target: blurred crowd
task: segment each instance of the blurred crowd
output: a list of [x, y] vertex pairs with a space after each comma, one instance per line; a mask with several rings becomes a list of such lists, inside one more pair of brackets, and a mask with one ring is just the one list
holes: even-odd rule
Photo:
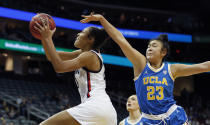
[[[18, 124], [13, 122], [15, 121], [11, 121], [6, 123], [7, 120], [16, 120], [21, 116], [27, 118], [28, 116], [28, 107], [33, 106], [42, 110], [51, 115], [52, 115], [60, 111], [70, 108], [69, 97], [60, 93], [56, 95], [54, 94], [46, 93], [46, 95], [40, 99], [43, 101], [38, 101], [37, 96], [38, 95], [35, 95], [30, 98], [28, 97], [18, 96], [16, 102], [19, 107], [17, 108], [10, 104], [5, 101], [0, 101], [0, 121], [1, 121], [0, 125], [15, 125]], [[56, 105], [53, 110], [54, 111], [50, 112], [45, 108], [50, 105]], [[35, 119], [34, 119], [35, 121], [37, 120]]]
[[185, 89], [183, 89], [180, 97], [176, 97], [177, 104], [183, 107], [184, 108], [186, 113], [187, 113], [188, 117], [189, 120], [191, 125], [210, 125], [210, 100], [206, 99], [206, 98], [195, 93], [190, 93]]
[[[177, 99], [178, 104], [179, 104], [184, 107], [185, 110], [188, 116], [189, 121], [191, 125], [210, 125], [210, 101], [208, 100], [203, 100], [200, 96], [192, 94], [189, 93], [189, 97], [185, 98], [185, 96], [182, 96]], [[35, 105], [40, 101], [36, 101], [36, 95], [31, 98], [30, 98], [19, 96], [17, 98], [17, 104], [20, 105], [20, 109], [19, 110], [12, 106], [8, 104], [4, 101], [2, 101], [0, 105], [0, 109], [4, 110], [6, 112], [2, 114], [2, 111], [0, 114], [2, 125], [7, 125], [3, 123], [5, 118], [10, 119], [15, 119], [19, 116], [23, 116], [27, 117], [27, 106], [34, 105]], [[42, 103], [38, 104], [41, 106], [38, 108], [45, 107], [42, 105], [52, 105], [54, 102], [57, 106], [58, 104], [59, 109], [54, 113], [64, 110], [65, 109], [71, 108], [70, 107], [69, 99], [67, 95], [59, 94], [54, 94], [46, 93], [44, 97], [42, 97]], [[125, 106], [121, 106], [117, 108], [125, 108]], [[15, 125], [15, 124], [11, 122], [9, 125]]]

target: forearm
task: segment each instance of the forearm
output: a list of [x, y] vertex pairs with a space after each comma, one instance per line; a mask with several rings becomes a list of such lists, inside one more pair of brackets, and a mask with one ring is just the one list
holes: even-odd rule
[[49, 62], [50, 61], [51, 63], [51, 59], [49, 54], [47, 50], [46, 52], [46, 43], [44, 42], [42, 42], [43, 47], [45, 51], [45, 54]]
[[[106, 31], [109, 35], [120, 47], [126, 57], [131, 61], [134, 66], [134, 68], [138, 70], [139, 71], [140, 71], [143, 69], [141, 68], [145, 66], [146, 59], [144, 55], [143, 55], [131, 46], [127, 40], [125, 38], [122, 33], [118, 30], [111, 24], [102, 16], [99, 21], [100, 21], [100, 22]], [[137, 75], [139, 73], [138, 71]]]
[[201, 73], [206, 72], [210, 72], [210, 61], [207, 61], [202, 63], [190, 65], [180, 64], [173, 64], [171, 67], [172, 73], [174, 77], [174, 78], [184, 76], [188, 76]]
[[45, 52], [47, 53], [50, 59], [51, 63], [52, 63], [55, 70], [59, 69], [59, 65], [63, 62], [62, 61], [57, 52], [56, 51], [55, 47], [53, 43], [52, 38], [45, 38], [47, 39], [43, 39], [42, 42]]

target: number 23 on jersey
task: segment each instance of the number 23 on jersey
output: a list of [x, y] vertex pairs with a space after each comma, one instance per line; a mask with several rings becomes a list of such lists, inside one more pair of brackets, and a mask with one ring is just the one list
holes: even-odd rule
[[[161, 86], [147, 86], [147, 99], [150, 100], [160, 100], [164, 99], [164, 92], [163, 94], [164, 88]], [[158, 93], [156, 96], [155, 93], [158, 92]]]

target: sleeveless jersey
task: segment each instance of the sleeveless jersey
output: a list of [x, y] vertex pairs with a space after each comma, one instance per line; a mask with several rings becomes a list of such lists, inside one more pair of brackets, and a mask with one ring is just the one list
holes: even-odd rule
[[154, 69], [153, 66], [152, 68], [148, 62], [140, 75], [135, 81], [135, 85], [138, 101], [140, 108], [142, 112], [151, 115], [156, 115], [161, 114], [167, 112], [170, 107], [174, 104], [176, 103], [173, 96], [174, 80], [171, 73], [170, 69], [170, 65], [166, 62], [165, 61], [159, 69]]
[[128, 116], [125, 120], [124, 118], [124, 125], [143, 125], [141, 122], [141, 117], [138, 122], [134, 123], [130, 123], [128, 120]]
[[105, 80], [104, 76], [105, 77], [104, 73], [105, 71], [101, 54], [96, 52], [97, 51], [91, 50], [91, 52], [95, 53], [98, 57], [100, 60], [100, 66], [101, 66], [99, 71], [98, 72], [90, 71], [89, 70], [85, 68], [81, 68], [75, 71], [75, 80], [78, 87], [79, 93], [80, 93], [81, 101], [82, 103], [86, 101], [86, 100], [92, 96], [95, 96], [106, 93], [105, 91], [106, 85]]

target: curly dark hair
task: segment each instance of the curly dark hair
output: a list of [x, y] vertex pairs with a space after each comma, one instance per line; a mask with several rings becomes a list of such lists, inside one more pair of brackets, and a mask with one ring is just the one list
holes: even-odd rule
[[96, 50], [100, 50], [104, 45], [110, 38], [104, 29], [102, 27], [101, 29], [96, 27], [89, 27], [89, 35], [88, 36], [89, 38], [92, 37], [95, 39], [93, 46], [93, 49]]

